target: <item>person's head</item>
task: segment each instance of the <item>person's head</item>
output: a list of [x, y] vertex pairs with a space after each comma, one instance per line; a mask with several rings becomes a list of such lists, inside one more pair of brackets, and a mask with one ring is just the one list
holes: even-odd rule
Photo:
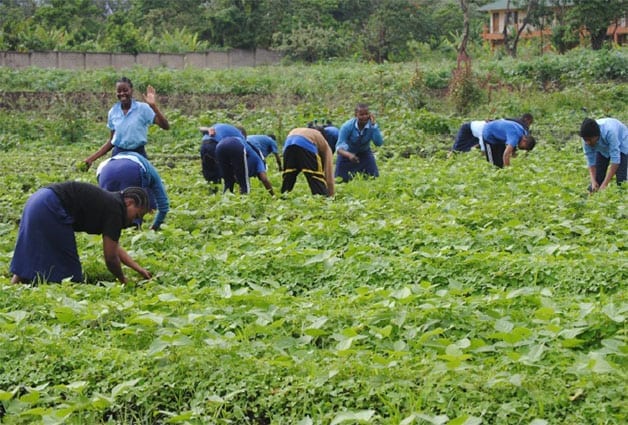
[[272, 134], [268, 134], [266, 135], [274, 141], [276, 141], [276, 135], [271, 133]]
[[143, 217], [150, 209], [150, 199], [146, 190], [140, 187], [128, 187], [121, 192], [126, 206], [127, 218], [127, 227], [137, 222], [141, 222]]
[[356, 105], [355, 112], [355, 116], [358, 120], [358, 124], [362, 125], [366, 124], [369, 120], [370, 118], [370, 114], [369, 107], [366, 103], [360, 103]]
[[519, 149], [529, 151], [533, 150], [536, 144], [536, 140], [533, 136], [529, 135], [524, 135], [520, 140], [517, 147]]
[[246, 140], [247, 134], [245, 128], [242, 126], [238, 126], [240, 125], [236, 126], [235, 126], [241, 133]]
[[579, 134], [586, 144], [591, 147], [595, 147], [598, 141], [601, 134], [599, 124], [593, 119], [589, 118], [585, 118], [581, 125]]
[[521, 120], [526, 126], [528, 128], [533, 124], [534, 118], [533, 120], [533, 115], [530, 113], [524, 113], [520, 118]]
[[125, 106], [130, 105], [132, 99], [133, 91], [133, 85], [130, 79], [124, 76], [116, 82], [116, 95], [119, 101]]

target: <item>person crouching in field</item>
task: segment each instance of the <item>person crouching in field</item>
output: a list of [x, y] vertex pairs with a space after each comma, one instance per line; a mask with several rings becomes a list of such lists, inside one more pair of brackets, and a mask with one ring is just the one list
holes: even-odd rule
[[265, 160], [272, 152], [276, 160], [279, 172], [282, 172], [282, 167], [281, 158], [279, 154], [278, 147], [276, 142], [276, 138], [274, 134], [265, 135], [263, 134], [258, 134], [256, 135], [248, 135], [246, 140], [254, 146], [262, 154]]
[[626, 125], [614, 118], [606, 118], [595, 120], [587, 118], [582, 122], [579, 134], [583, 141], [583, 148], [589, 169], [590, 181], [589, 191], [593, 192], [605, 189], [615, 175], [618, 186], [628, 179], [628, 129]]
[[120, 192], [108, 192], [95, 185], [74, 181], [62, 182], [37, 190], [26, 202], [20, 223], [17, 240], [10, 268], [13, 275], [11, 283], [28, 283], [36, 281], [59, 282], [69, 279], [75, 282], [83, 281], [82, 269], [78, 254], [74, 232], [85, 232], [89, 234], [102, 234], [104, 259], [108, 270], [122, 283], [126, 283], [127, 279], [120, 264], [128, 266], [147, 279], [151, 278], [151, 273], [137, 264], [119, 244], [122, 229], [133, 225], [133, 221], [142, 218], [149, 208], [149, 197], [144, 189], [137, 187], [130, 187]]
[[521, 124], [511, 120], [505, 119], [499, 119], [485, 123], [482, 133], [485, 149], [485, 153], [487, 161], [500, 168], [510, 166], [510, 159], [516, 156], [517, 149], [530, 151], [536, 146], [536, 140]]
[[[156, 208], [158, 211], [150, 228], [158, 231], [169, 210], [169, 199], [166, 192], [161, 177], [155, 167], [145, 158], [141, 155], [135, 152], [122, 152], [102, 162], [99, 166], [96, 172], [97, 179], [100, 187], [108, 191], [118, 191], [126, 189], [128, 187], [141, 187], [145, 189], [149, 195], [150, 209], [152, 211]], [[142, 225], [139, 221], [138, 225]]]
[[306, 178], [312, 194], [316, 195], [333, 196], [335, 191], [335, 183], [333, 173], [333, 155], [329, 144], [324, 135], [325, 133], [323, 127], [315, 128], [295, 128], [289, 133], [283, 146], [284, 168], [282, 179], [281, 193], [292, 191], [299, 173], [303, 172]]
[[355, 117], [345, 122], [340, 128], [336, 147], [337, 155], [335, 173], [335, 177], [341, 177], [344, 183], [351, 180], [355, 174], [359, 173], [375, 177], [379, 176], [378, 168], [372, 151], [370, 146], [371, 142], [377, 146], [383, 145], [384, 141], [378, 125], [376, 122], [374, 114], [370, 113], [368, 105], [361, 103], [355, 107]]
[[149, 84], [144, 96], [145, 102], [136, 101], [133, 97], [133, 84], [128, 78], [122, 77], [116, 83], [116, 95], [119, 100], [109, 111], [107, 125], [110, 130], [109, 138], [98, 151], [84, 160], [87, 170], [94, 161], [113, 149], [112, 155], [125, 151], [133, 151], [147, 157], [145, 146], [147, 142], [148, 128], [151, 124], [156, 124], [161, 128], [167, 131], [170, 127], [169, 122], [159, 109], [156, 102], [157, 97], [155, 89]]
[[478, 147], [484, 152], [484, 146], [482, 138], [482, 132], [487, 120], [476, 120], [463, 123], [459, 129], [452, 147], [450, 153], [469, 152], [473, 149]]
[[[246, 141], [246, 132], [243, 128], [225, 124], [217, 124], [209, 128], [201, 128], [201, 132], [206, 130], [210, 141], [218, 142], [213, 145], [213, 162], [212, 167], [217, 166], [219, 174], [223, 181], [223, 193], [229, 191], [233, 193], [236, 181], [239, 185], [241, 194], [248, 194], [250, 190], [250, 177], [257, 177], [271, 195], [274, 195], [273, 189], [266, 172], [266, 165], [263, 154], [252, 144]], [[201, 152], [203, 156], [203, 149], [206, 145], [205, 141]]]
[[202, 135], [200, 151], [202, 173], [206, 181], [211, 183], [218, 184], [222, 181], [222, 177], [218, 163], [216, 159], [216, 146], [223, 138], [230, 137], [235, 137], [244, 138], [244, 136], [238, 128], [230, 124], [218, 123], [208, 127], [198, 127]]

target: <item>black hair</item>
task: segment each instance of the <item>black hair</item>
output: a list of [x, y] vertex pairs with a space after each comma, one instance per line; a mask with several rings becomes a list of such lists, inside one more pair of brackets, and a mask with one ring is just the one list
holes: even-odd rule
[[522, 114], [520, 119], [523, 121], [526, 121], [533, 122], [533, 115], [530, 113], [526, 113]]
[[267, 134], [267, 136], [274, 140], [275, 141], [276, 141], [276, 137], [275, 134], [270, 133], [272, 134]]
[[358, 110], [363, 109], [369, 109], [369, 105], [365, 103], [358, 103], [355, 108], [355, 110], [356, 114]]
[[127, 198], [132, 200], [137, 207], [143, 210], [150, 210], [150, 202], [148, 194], [146, 190], [140, 187], [131, 186], [121, 191], [123, 198]]
[[585, 138], [592, 137], [596, 137], [600, 136], [600, 128], [598, 123], [593, 119], [589, 118], [585, 118], [581, 125], [580, 130], [580, 137]]
[[247, 134], [245, 128], [242, 126], [238, 126], [240, 125], [236, 126], [235, 126], [242, 134], [246, 140]]
[[530, 135], [525, 136], [525, 137], [527, 141], [528, 151], [532, 151], [534, 148], [536, 144], [536, 139], [531, 135]]
[[117, 80], [116, 83], [126, 83], [131, 88], [133, 88], [133, 84], [130, 79], [125, 76], [123, 76]]

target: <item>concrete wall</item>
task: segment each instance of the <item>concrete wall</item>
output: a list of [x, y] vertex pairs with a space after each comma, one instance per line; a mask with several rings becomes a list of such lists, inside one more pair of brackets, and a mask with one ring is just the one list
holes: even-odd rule
[[225, 52], [184, 53], [180, 54], [152, 53], [127, 54], [121, 53], [91, 53], [69, 52], [0, 52], [0, 66], [15, 68], [35, 67], [44, 68], [75, 69], [94, 69], [112, 67], [118, 69], [130, 68], [137, 65], [150, 68], [157, 67], [164, 67], [173, 69], [194, 68], [207, 68], [218, 69], [238, 67], [252, 67], [256, 66], [278, 64], [282, 58], [279, 53], [262, 49], [250, 50], [235, 49]]

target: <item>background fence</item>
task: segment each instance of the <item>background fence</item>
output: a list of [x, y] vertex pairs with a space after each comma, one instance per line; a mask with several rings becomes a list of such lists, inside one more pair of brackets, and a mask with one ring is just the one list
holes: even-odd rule
[[118, 69], [131, 68], [136, 65], [150, 68], [155, 67], [165, 67], [175, 69], [182, 69], [188, 67], [221, 69], [226, 68], [278, 64], [282, 56], [276, 52], [262, 49], [250, 50], [234, 49], [223, 52], [213, 51], [201, 53], [141, 53], [135, 54], [113, 53], [50, 52], [0, 52], [0, 66], [15, 68], [37, 67], [42, 68], [77, 69], [92, 69], [112, 67]]

